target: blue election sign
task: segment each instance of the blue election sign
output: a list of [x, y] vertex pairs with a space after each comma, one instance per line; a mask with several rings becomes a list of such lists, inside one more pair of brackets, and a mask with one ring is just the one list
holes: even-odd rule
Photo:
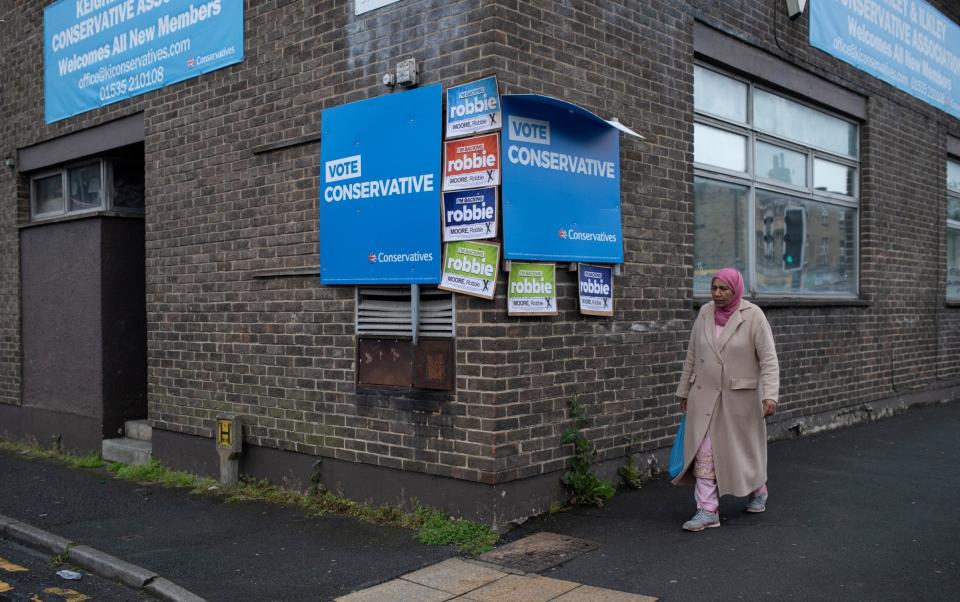
[[960, 26], [923, 0], [874, 1], [817, 0], [811, 3], [809, 32], [811, 45], [872, 75], [960, 119], [960, 96], [956, 92], [960, 84]]
[[500, 101], [496, 76], [492, 76], [477, 81], [449, 88], [447, 94], [446, 138], [452, 138], [491, 131], [499, 130], [501, 125]]
[[61, 0], [44, 9], [44, 71], [45, 121], [50, 123], [201, 75], [244, 60], [244, 27], [243, 2], [230, 0]]
[[438, 211], [441, 182], [442, 89], [439, 84], [338, 106], [322, 111], [321, 164], [321, 186], [319, 208], [321, 282], [325, 284], [412, 283], [438, 283], [440, 278], [441, 258]]
[[611, 266], [603, 266], [580, 263], [578, 267], [578, 281], [580, 310], [583, 315], [613, 316], [613, 270]]
[[495, 238], [497, 234], [497, 187], [492, 187], [443, 193], [443, 217], [444, 233], [443, 237], [445, 241], [456, 241]]
[[502, 101], [504, 116], [504, 132], [501, 143], [502, 163], [502, 202], [505, 258], [556, 261], [588, 261], [604, 263], [619, 263], [623, 261], [620, 207], [620, 171], [618, 130], [600, 118], [580, 107], [557, 99], [536, 95], [504, 95]]

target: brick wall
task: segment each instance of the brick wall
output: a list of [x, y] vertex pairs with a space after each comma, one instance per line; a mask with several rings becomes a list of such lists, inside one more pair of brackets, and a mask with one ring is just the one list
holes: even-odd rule
[[[247, 2], [245, 62], [50, 126], [42, 125], [41, 1], [17, 0], [3, 16], [23, 36], [0, 35], [0, 67], [5, 76], [0, 106], [4, 152], [144, 110], [146, 127], [146, 251], [150, 418], [158, 429], [210, 438], [214, 415], [223, 410], [248, 415], [247, 444], [491, 484], [560, 471], [570, 454], [559, 442], [574, 395], [588, 406], [588, 432], [606, 460], [667, 445], [679, 416], [673, 393], [697, 302], [691, 298], [693, 250], [693, 26], [697, 19], [803, 70], [867, 97], [868, 119], [861, 127], [860, 304], [766, 307], [782, 358], [782, 419], [790, 420], [910, 392], [936, 389], [960, 383], [960, 309], [943, 304], [946, 134], [960, 136], [960, 123], [808, 46], [806, 17], [789, 22], [781, 0], [731, 2], [458, 0], [407, 0], [355, 18], [351, 3], [284, 0]], [[578, 315], [574, 273], [558, 269], [559, 316], [536, 318], [507, 318], [503, 275], [494, 301], [457, 297], [456, 392], [426, 411], [381, 394], [358, 393], [355, 383], [354, 288], [319, 286], [317, 214], [320, 110], [384, 93], [379, 76], [408, 56], [418, 58], [425, 83], [455, 84], [496, 73], [503, 92], [533, 92], [562, 97], [606, 117], [618, 117], [646, 139], [621, 138], [622, 210], [626, 262], [617, 278], [614, 319]], [[0, 191], [9, 201], [0, 212], [0, 320], [0, 403], [19, 398], [18, 219], [23, 220], [26, 183], [3, 171]], [[960, 9], [942, 2], [938, 7], [960, 20]]]

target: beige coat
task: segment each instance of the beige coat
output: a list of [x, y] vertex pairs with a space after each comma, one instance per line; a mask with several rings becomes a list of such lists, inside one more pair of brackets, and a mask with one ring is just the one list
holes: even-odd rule
[[692, 464], [700, 444], [709, 428], [713, 447], [715, 471], [720, 495], [746, 496], [766, 482], [767, 454], [767, 436], [762, 406], [762, 399], [779, 400], [779, 366], [771, 329], [761, 309], [748, 301], [741, 300], [739, 307], [729, 319], [718, 340], [715, 335], [714, 302], [707, 303], [701, 309], [693, 326], [681, 377], [676, 396], [687, 399], [687, 412], [684, 439], [684, 469], [673, 484], [690, 484], [694, 482]]

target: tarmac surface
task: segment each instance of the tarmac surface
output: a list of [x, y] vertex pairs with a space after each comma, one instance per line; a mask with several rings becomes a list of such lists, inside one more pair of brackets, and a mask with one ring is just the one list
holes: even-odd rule
[[[761, 598], [784, 600], [960, 600], [960, 402], [916, 409], [879, 421], [769, 445], [769, 510], [760, 516], [742, 513], [745, 500], [724, 497], [721, 504], [722, 527], [698, 533], [683, 532], [679, 526], [693, 514], [692, 491], [657, 479], [637, 491], [621, 491], [603, 508], [581, 508], [536, 518], [503, 537], [502, 546], [545, 531], [590, 544], [560, 565], [524, 575], [513, 569], [476, 563], [451, 564], [455, 549], [418, 544], [411, 531], [368, 524], [342, 517], [310, 518], [295, 510], [258, 503], [229, 504], [212, 497], [115, 480], [106, 472], [74, 470], [58, 464], [0, 453], [0, 537], [46, 543], [30, 527], [80, 546], [115, 558], [101, 566], [131, 563], [149, 583], [160, 584], [158, 600], [256, 601], [345, 600], [640, 600], [615, 592], [626, 592], [668, 600], [731, 600]], [[460, 577], [461, 591], [438, 585], [443, 569]], [[539, 598], [512, 586], [522, 583], [543, 588]], [[489, 580], [463, 585], [474, 571]]]

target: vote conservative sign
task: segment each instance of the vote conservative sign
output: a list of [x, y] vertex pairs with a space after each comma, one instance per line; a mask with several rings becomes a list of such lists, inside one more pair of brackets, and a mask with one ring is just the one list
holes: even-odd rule
[[619, 130], [589, 111], [561, 100], [537, 95], [506, 95], [501, 98], [504, 115], [502, 204], [505, 258], [512, 259], [621, 263], [623, 259], [620, 208]]
[[361, 284], [382, 283], [405, 284], [439, 282], [441, 262], [438, 221], [442, 128], [442, 86], [434, 85], [338, 106], [322, 111], [321, 166], [321, 186], [319, 208], [321, 284]]
[[243, 2], [227, 0], [59, 0], [44, 9], [44, 73], [45, 121], [50, 123], [135, 96], [243, 61], [244, 30]]
[[960, 85], [960, 26], [923, 0], [816, 0], [811, 2], [810, 21], [810, 44], [874, 76], [955, 117], [960, 118], [960, 95], [957, 90]]

